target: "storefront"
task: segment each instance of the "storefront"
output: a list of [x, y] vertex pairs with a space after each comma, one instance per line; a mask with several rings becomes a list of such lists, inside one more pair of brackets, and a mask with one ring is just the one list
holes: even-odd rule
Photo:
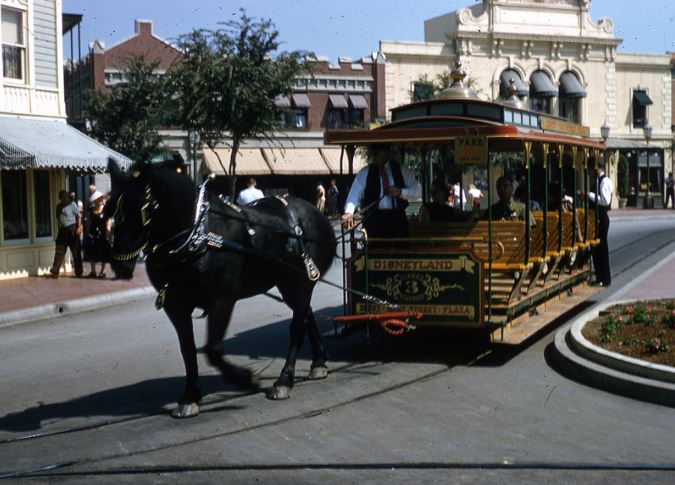
[[57, 232], [55, 209], [58, 202], [58, 192], [63, 189], [75, 191], [68, 177], [102, 173], [106, 170], [108, 157], [113, 157], [126, 167], [130, 166], [131, 160], [109, 149], [61, 121], [11, 117], [0, 117], [0, 226], [0, 280], [42, 274], [51, 264], [54, 251], [54, 238]]

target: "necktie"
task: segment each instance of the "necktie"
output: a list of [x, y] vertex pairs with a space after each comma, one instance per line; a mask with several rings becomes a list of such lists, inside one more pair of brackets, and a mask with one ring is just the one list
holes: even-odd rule
[[[382, 185], [383, 195], [386, 196], [388, 195], [387, 192], [390, 186], [389, 181], [388, 175], [384, 165], [379, 165], [380, 176]], [[391, 200], [392, 208], [396, 208], [396, 200], [392, 196]]]
[[389, 179], [384, 165], [379, 165], [379, 169], [382, 185], [382, 187], [384, 195], [387, 195], [387, 191], [390, 185], [389, 184]]

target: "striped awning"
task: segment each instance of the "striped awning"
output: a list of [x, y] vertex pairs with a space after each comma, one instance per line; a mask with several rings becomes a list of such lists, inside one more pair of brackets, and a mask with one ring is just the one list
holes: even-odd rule
[[332, 108], [337, 109], [348, 109], [348, 104], [345, 95], [341, 94], [329, 94], [329, 100]]
[[558, 91], [546, 73], [542, 71], [536, 71], [531, 75], [530, 82], [531, 96], [536, 97], [545, 97], [543, 98], [555, 97], [558, 95]]
[[[348, 174], [348, 160], [347, 153], [342, 153], [342, 148], [329, 147], [331, 148], [321, 148], [320, 150], [332, 174], [338, 175], [341, 173], [340, 168], [340, 158], [342, 155], [342, 174]], [[353, 160], [353, 172], [357, 173], [362, 167], [366, 165], [366, 161], [355, 152]]]
[[528, 88], [524, 84], [520, 76], [515, 70], [511, 69], [507, 69], [503, 71], [500, 77], [500, 96], [504, 98], [508, 97], [510, 82], [512, 78], [516, 89], [516, 95], [520, 97], [528, 96], [529, 92]]
[[273, 175], [310, 175], [331, 174], [330, 170], [320, 152], [318, 148], [295, 148], [279, 149], [276, 148], [272, 149], [263, 149]]
[[368, 104], [365, 98], [365, 96], [361, 95], [349, 95], [349, 102], [353, 109], [368, 109]]
[[122, 167], [129, 168], [133, 161], [89, 137], [62, 121], [56, 120], [40, 120], [10, 117], [0, 117], [0, 169], [53, 168], [63, 168], [91, 172], [103, 172], [107, 169], [108, 157], [114, 158]]
[[578, 79], [573, 73], [568, 71], [563, 73], [560, 78], [560, 95], [564, 97], [573, 98], [579, 98], [586, 97], [587, 95], [586, 91], [581, 84]]
[[[237, 151], [236, 164], [236, 171], [237, 175], [269, 175], [271, 172], [270, 168], [266, 161], [260, 148], [241, 148]], [[204, 161], [201, 169], [203, 173], [207, 174], [212, 173], [218, 176], [228, 175], [231, 153], [231, 148], [217, 148], [214, 150], [204, 149]]]

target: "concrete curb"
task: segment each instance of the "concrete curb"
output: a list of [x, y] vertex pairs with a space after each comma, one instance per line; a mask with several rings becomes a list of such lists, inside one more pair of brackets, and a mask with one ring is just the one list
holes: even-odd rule
[[569, 342], [573, 350], [576, 354], [597, 364], [611, 367], [619, 371], [637, 376], [666, 382], [675, 383], [675, 368], [643, 361], [606, 350], [593, 344], [583, 336], [582, 331], [586, 323], [608, 307], [618, 304], [631, 304], [637, 300], [625, 300], [606, 303], [599, 307], [595, 315], [584, 321], [577, 321], [571, 325]]
[[4, 313], [0, 313], [0, 328], [31, 321], [88, 311], [99, 308], [113, 305], [121, 303], [125, 303], [155, 296], [157, 291], [151, 286], [144, 287], [93, 296], [75, 300], [71, 300], [59, 303], [42, 305]]
[[675, 371], [669, 367], [644, 362], [601, 349], [587, 341], [580, 332], [586, 323], [599, 315], [601, 311], [612, 305], [626, 303], [628, 301], [613, 301], [598, 306], [581, 315], [557, 332], [554, 340], [552, 357], [555, 364], [569, 376], [594, 387], [625, 396], [668, 406], [675, 407]]

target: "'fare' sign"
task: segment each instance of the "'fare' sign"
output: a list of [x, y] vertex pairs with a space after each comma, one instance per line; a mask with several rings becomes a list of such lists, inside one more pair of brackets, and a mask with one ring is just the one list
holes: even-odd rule
[[487, 140], [485, 136], [469, 136], [465, 137], [459, 137], [455, 139], [455, 164], [468, 164], [485, 165], [487, 162]]

